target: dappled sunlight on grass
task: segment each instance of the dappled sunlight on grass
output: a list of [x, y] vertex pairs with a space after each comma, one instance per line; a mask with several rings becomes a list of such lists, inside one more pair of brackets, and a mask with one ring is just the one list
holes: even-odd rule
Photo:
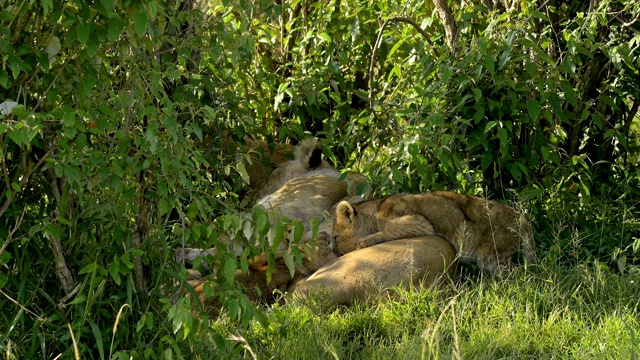
[[[242, 334], [258, 358], [317, 359], [368, 359], [471, 358], [476, 359], [521, 358], [628, 358], [639, 351], [637, 336], [640, 293], [636, 275], [619, 275], [596, 263], [569, 268], [547, 263], [518, 270], [497, 280], [469, 269], [450, 282], [417, 292], [409, 292], [399, 289], [394, 297], [379, 302], [332, 309], [296, 303], [274, 307], [268, 310], [269, 323], [266, 328], [256, 322]], [[223, 321], [217, 328], [230, 334], [239, 332], [231, 323]]]

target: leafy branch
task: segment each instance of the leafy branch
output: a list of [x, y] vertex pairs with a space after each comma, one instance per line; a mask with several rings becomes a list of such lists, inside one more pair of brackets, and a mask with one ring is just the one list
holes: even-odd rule
[[402, 16], [394, 16], [387, 19], [380, 28], [371, 56], [369, 70], [369, 106], [372, 112], [374, 108], [373, 101], [373, 90], [375, 81], [374, 76], [374, 63], [380, 46], [382, 42], [382, 38], [385, 28], [393, 21], [403, 22], [412, 25], [424, 38], [431, 47], [436, 57], [440, 56], [429, 36], [413, 19]]

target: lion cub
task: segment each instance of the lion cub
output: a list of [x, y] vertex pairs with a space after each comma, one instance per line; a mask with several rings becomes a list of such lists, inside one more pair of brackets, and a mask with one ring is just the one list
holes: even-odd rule
[[336, 245], [343, 249], [347, 247], [362, 248], [385, 242], [399, 239], [434, 235], [443, 237], [456, 249], [460, 261], [465, 262], [475, 261], [478, 265], [492, 273], [502, 265], [511, 266], [511, 258], [522, 244], [524, 255], [529, 263], [533, 263], [532, 236], [530, 225], [519, 221], [516, 212], [510, 207], [494, 201], [444, 191], [418, 194], [401, 194], [354, 204], [344, 201], [338, 203], [333, 229]]

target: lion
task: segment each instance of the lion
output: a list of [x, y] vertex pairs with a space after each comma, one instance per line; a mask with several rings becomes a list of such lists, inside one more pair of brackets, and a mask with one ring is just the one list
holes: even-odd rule
[[[254, 303], [271, 304], [278, 301], [278, 293], [284, 293], [300, 279], [311, 275], [325, 264], [337, 259], [332, 238], [326, 232], [322, 231], [316, 237], [316, 245], [313, 249], [308, 243], [298, 244], [299, 247], [307, 247], [299, 250], [304, 254], [301, 264], [296, 263], [293, 274], [286, 264], [283, 257], [277, 258], [270, 279], [266, 278], [269, 266], [267, 254], [262, 254], [254, 257], [248, 261], [248, 270], [245, 272], [240, 269], [236, 270], [236, 281], [241, 284], [245, 296]], [[191, 271], [187, 282], [195, 291], [207, 312], [212, 315], [217, 315], [222, 305], [218, 297], [207, 296], [205, 292], [205, 286], [215, 286], [215, 281], [209, 281], [197, 271]]]
[[357, 301], [370, 301], [386, 296], [394, 287], [401, 286], [406, 289], [423, 287], [438, 283], [442, 279], [455, 273], [456, 265], [456, 251], [447, 240], [437, 236], [422, 236], [413, 238], [390, 241], [350, 252], [326, 264], [311, 276], [296, 283], [294, 288], [289, 289], [294, 300], [304, 298], [314, 294], [326, 294], [329, 305], [349, 305]]
[[247, 136], [246, 135], [245, 140], [246, 145], [245, 150], [248, 150], [247, 156], [244, 157], [247, 162], [245, 166], [249, 180], [249, 185], [252, 190], [259, 191], [264, 187], [271, 173], [281, 164], [291, 160], [291, 157], [295, 151], [295, 147], [289, 144], [279, 143], [275, 143], [270, 146], [265, 140], [256, 140]]
[[532, 232], [529, 223], [520, 221], [514, 209], [498, 202], [445, 191], [417, 194], [401, 194], [354, 204], [344, 201], [338, 204], [332, 233], [339, 248], [364, 248], [389, 241], [418, 236], [439, 236], [447, 240], [455, 248], [461, 262], [475, 262], [483, 269], [493, 272], [504, 266], [511, 267], [511, 259], [521, 245], [526, 259], [529, 263], [533, 263]]
[[327, 161], [322, 159], [322, 155], [321, 144], [317, 138], [308, 138], [301, 141], [294, 151], [295, 155], [293, 160], [287, 161], [282, 163], [270, 174], [263, 187], [257, 191], [260, 198], [270, 194], [274, 193], [280, 189], [289, 181], [296, 178], [315, 176], [322, 175], [335, 178], [341, 178], [341, 173], [334, 169]]
[[257, 205], [273, 212], [275, 216], [274, 221], [282, 217], [290, 219], [300, 219], [305, 227], [305, 231], [310, 231], [309, 224], [314, 218], [319, 218], [347, 195], [347, 184], [334, 177], [323, 175], [315, 175], [317, 176], [301, 177], [295, 178], [290, 180], [279, 189], [273, 193], [265, 196], [258, 201]]
[[[315, 138], [304, 139], [296, 148], [291, 148], [285, 144], [275, 144], [272, 152], [266, 142], [246, 138], [248, 149], [260, 149], [263, 154], [262, 159], [270, 164], [278, 163], [278, 167], [269, 175], [270, 165], [263, 165], [257, 160], [251, 163], [247, 168], [251, 185], [261, 197], [255, 205], [270, 211], [275, 215], [271, 219], [271, 226], [282, 217], [290, 219], [300, 218], [306, 231], [310, 231], [309, 222], [314, 218], [319, 218], [337, 202], [347, 195], [347, 183], [339, 181], [341, 173], [333, 169], [326, 161], [322, 160], [321, 143]], [[204, 257], [208, 255], [215, 255], [216, 249], [179, 248], [174, 250], [176, 259], [179, 263], [192, 262], [198, 257]], [[354, 183], [364, 183], [361, 177], [350, 177]], [[291, 153], [295, 153], [295, 158], [286, 161], [286, 157]]]
[[[311, 220], [317, 218], [324, 220], [324, 214], [342, 199], [346, 198], [348, 191], [348, 185], [340, 179], [341, 173], [332, 168], [326, 161], [322, 160], [319, 141], [315, 138], [303, 140], [295, 149], [295, 159], [281, 163], [267, 179], [263, 188], [258, 191], [262, 195], [256, 205], [275, 214], [270, 218], [272, 226], [283, 217], [290, 219], [300, 219], [306, 230], [301, 243], [291, 244], [287, 241], [282, 242], [276, 254], [275, 270], [271, 281], [267, 281], [268, 255], [262, 254], [255, 257], [250, 261], [249, 271], [245, 272], [239, 271], [235, 276], [245, 289], [249, 299], [260, 302], [269, 303], [274, 302], [273, 293], [276, 289], [285, 290], [299, 279], [310, 275], [323, 265], [337, 257], [331, 234], [332, 221], [321, 223], [319, 232], [316, 238], [317, 248], [313, 247], [310, 241], [312, 239]], [[302, 264], [296, 263], [293, 276], [284, 263], [284, 256], [290, 246], [299, 246], [303, 252]], [[215, 255], [216, 249], [177, 249], [175, 254], [177, 259], [193, 260], [199, 256]], [[201, 299], [205, 300], [201, 285], [197, 279], [191, 282]], [[363, 183], [362, 178], [352, 176], [348, 181]], [[214, 300], [207, 300], [208, 308], [215, 307]]]

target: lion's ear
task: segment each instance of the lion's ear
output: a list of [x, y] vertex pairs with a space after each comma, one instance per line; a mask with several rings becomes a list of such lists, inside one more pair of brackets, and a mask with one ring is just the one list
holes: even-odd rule
[[348, 201], [341, 201], [338, 205], [336, 209], [336, 213], [337, 219], [336, 221], [341, 222], [348, 222], [353, 223], [355, 212], [355, 211], [352, 206]]

